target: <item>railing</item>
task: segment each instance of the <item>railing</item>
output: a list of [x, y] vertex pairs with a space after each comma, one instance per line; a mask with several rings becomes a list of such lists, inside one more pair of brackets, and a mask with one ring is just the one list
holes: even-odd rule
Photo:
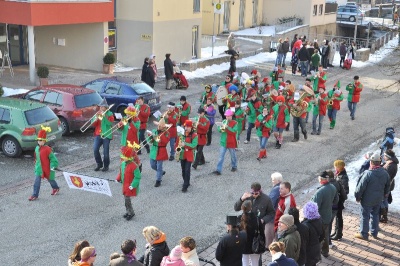
[[278, 20], [276, 21], [275, 26], [275, 32], [277, 33], [288, 30], [289, 29], [299, 26], [303, 24], [302, 22], [303, 20], [299, 18], [293, 18], [293, 19], [283, 22], [283, 23]]
[[[202, 35], [202, 44], [204, 47], [208, 47], [211, 46], [212, 42], [212, 35]], [[214, 46], [225, 46], [227, 45], [226, 40], [216, 38], [214, 44]]]

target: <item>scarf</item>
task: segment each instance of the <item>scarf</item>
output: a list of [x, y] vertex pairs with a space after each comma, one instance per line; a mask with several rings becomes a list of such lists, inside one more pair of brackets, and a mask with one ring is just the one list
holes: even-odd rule
[[283, 255], [285, 254], [281, 252], [277, 252], [273, 255], [272, 256], [272, 261], [276, 261], [278, 259]]
[[131, 262], [136, 260], [136, 259], [135, 255], [131, 253], [131, 254], [124, 255], [128, 258], [128, 263], [132, 263]]
[[369, 169], [370, 170], [375, 170], [381, 167], [380, 165], [376, 166], [375, 165], [371, 165]]

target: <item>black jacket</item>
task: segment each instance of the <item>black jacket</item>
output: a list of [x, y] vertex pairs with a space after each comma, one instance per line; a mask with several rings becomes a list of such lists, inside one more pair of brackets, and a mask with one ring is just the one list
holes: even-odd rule
[[304, 46], [299, 50], [298, 57], [299, 61], [307, 61], [311, 60], [311, 58], [308, 51], [307, 52], [307, 48]]
[[230, 60], [230, 67], [228, 73], [230, 74], [234, 72], [236, 72], [236, 60], [233, 55], [232, 57], [231, 55]]
[[[264, 194], [265, 193], [260, 193], [260, 194], [257, 198], [251, 197], [250, 197], [244, 200], [251, 200], [252, 202], [252, 212], [256, 214], [258, 217], [264, 221], [264, 224], [269, 223], [274, 221], [275, 215], [275, 211], [271, 200], [268, 195]], [[240, 211], [243, 202], [240, 197], [239, 200], [235, 203], [234, 208], [235, 211]]]
[[146, 69], [144, 70], [144, 74], [142, 74], [143, 76], [142, 81], [149, 85], [150, 87], [154, 88], [155, 82], [154, 74], [153, 70], [151, 66], [147, 65]]
[[298, 220], [295, 224], [299, 233], [301, 238], [301, 242], [299, 258], [297, 261], [298, 265], [304, 265], [306, 261], [306, 252], [309, 240], [309, 230], [307, 226], [303, 224], [301, 224]]
[[384, 167], [388, 173], [390, 178], [390, 191], [394, 191], [393, 190], [395, 186], [395, 177], [397, 173], [397, 170], [399, 162], [397, 158], [395, 157], [393, 157], [391, 158], [392, 162], [386, 167]]
[[281, 48], [283, 52], [284, 53], [286, 54], [289, 50], [290, 46], [289, 48], [289, 43], [288, 41], [284, 41], [282, 44]]
[[159, 266], [164, 256], [168, 256], [170, 251], [168, 246], [166, 242], [165, 241], [158, 244], [148, 245], [145, 252], [143, 264], [146, 266]]
[[[245, 214], [247, 217], [247, 223], [246, 230], [241, 229], [246, 232], [247, 238], [247, 240], [243, 254], [254, 254], [252, 250], [252, 244], [253, 240], [256, 235], [257, 226], [258, 228], [259, 234], [263, 237], [265, 242], [265, 240], [264, 227], [259, 219], [254, 213], [250, 212]], [[258, 224], [257, 222], [258, 219]]]
[[172, 79], [173, 77], [173, 64], [171, 59], [170, 58], [166, 58], [164, 61], [164, 70], [166, 78], [167, 79]]
[[149, 63], [145, 62], [142, 67], [141, 77], [141, 81], [145, 82], [144, 78], [145, 79], [146, 72], [148, 65], [148, 64]]
[[309, 231], [308, 243], [306, 251], [306, 266], [313, 265], [314, 265], [320, 261], [320, 257], [321, 252], [320, 241], [322, 241], [324, 234], [323, 228], [322, 225], [322, 221], [321, 219], [317, 219], [311, 220], [306, 219], [301, 222], [308, 227]]
[[217, 246], [215, 254], [215, 258], [220, 262], [220, 266], [242, 266], [242, 256], [245, 249], [246, 241], [247, 237], [245, 232], [240, 232], [233, 230], [224, 236], [220, 241]]

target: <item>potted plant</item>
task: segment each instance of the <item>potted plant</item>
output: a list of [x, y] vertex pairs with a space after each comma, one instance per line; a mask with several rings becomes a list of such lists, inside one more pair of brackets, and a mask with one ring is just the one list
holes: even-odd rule
[[37, 74], [39, 78], [40, 82], [40, 86], [48, 85], [48, 81], [49, 71], [48, 67], [44, 66], [39, 66], [37, 70]]
[[114, 69], [115, 57], [113, 53], [107, 53], [103, 58], [103, 73], [108, 74], [112, 74], [114, 73]]

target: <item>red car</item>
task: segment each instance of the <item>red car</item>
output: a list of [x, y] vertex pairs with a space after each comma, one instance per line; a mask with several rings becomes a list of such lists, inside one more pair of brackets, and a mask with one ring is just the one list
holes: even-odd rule
[[59, 118], [61, 123], [63, 135], [67, 135], [71, 132], [79, 129], [98, 112], [99, 108], [97, 105], [102, 99], [100, 95], [92, 90], [73, 85], [65, 84], [53, 84], [35, 88], [25, 93], [11, 96], [11, 97], [40, 102], [47, 105]]

